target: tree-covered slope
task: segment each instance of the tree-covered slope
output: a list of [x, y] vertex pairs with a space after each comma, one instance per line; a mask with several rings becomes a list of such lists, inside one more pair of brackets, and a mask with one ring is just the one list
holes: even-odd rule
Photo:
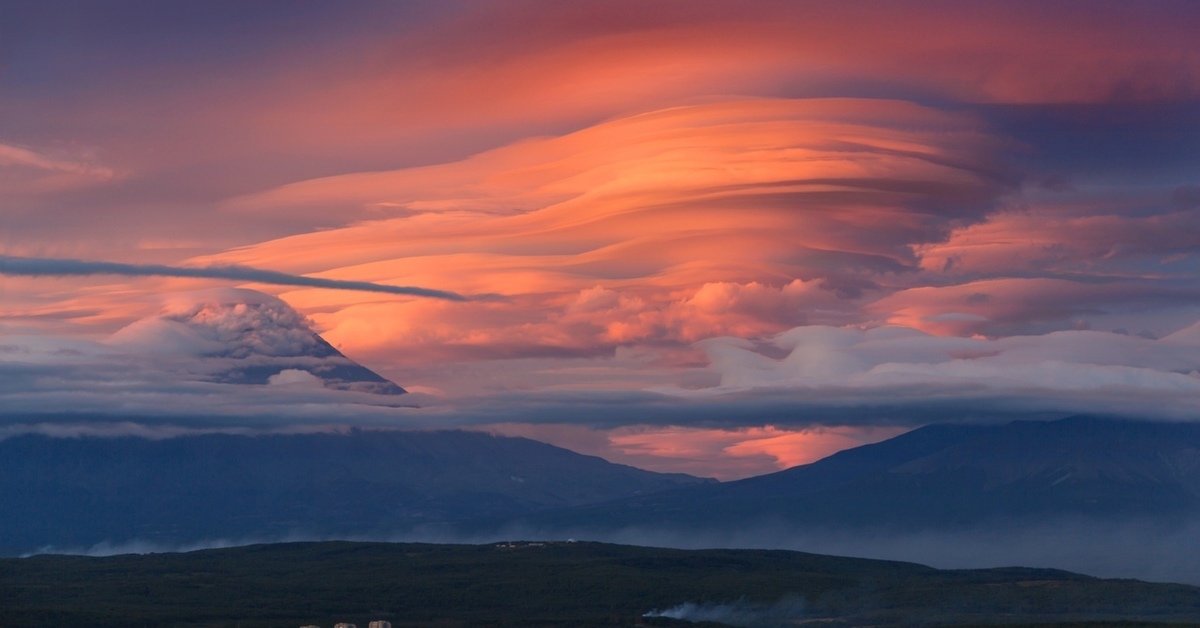
[[293, 626], [351, 621], [361, 626], [380, 618], [399, 626], [597, 626], [684, 625], [678, 619], [706, 620], [722, 625], [790, 625], [815, 620], [825, 626], [862, 625], [886, 626], [1138, 620], [1200, 622], [1200, 588], [1124, 580], [1102, 580], [1055, 570], [1009, 569], [942, 571], [914, 564], [833, 557], [785, 551], [721, 550], [690, 551], [587, 543], [510, 543], [475, 546], [328, 542], [265, 545], [177, 554], [126, 555], [109, 557], [45, 556], [0, 560], [0, 625], [10, 628], [47, 625], [126, 626]]

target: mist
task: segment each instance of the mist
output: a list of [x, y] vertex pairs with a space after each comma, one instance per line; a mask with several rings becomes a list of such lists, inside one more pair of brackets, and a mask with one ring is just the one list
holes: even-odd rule
[[576, 540], [679, 549], [756, 549], [800, 551], [809, 553], [917, 563], [941, 569], [972, 569], [1019, 567], [1060, 569], [1101, 578], [1122, 578], [1200, 585], [1200, 521], [1131, 520], [1111, 521], [1066, 518], [989, 524], [942, 530], [897, 531], [881, 528], [803, 528], [783, 523], [764, 523], [726, 528], [690, 528], [686, 526], [627, 527], [618, 529], [554, 528], [513, 525], [490, 531], [463, 533], [445, 529], [426, 529], [372, 540], [400, 542], [462, 543], [475, 544], [512, 540]]
[[743, 627], [758, 627], [787, 626], [794, 625], [795, 621], [806, 616], [807, 605], [802, 597], [786, 597], [773, 605], [756, 604], [743, 600], [727, 603], [699, 603], [689, 602], [661, 610], [655, 609], [644, 614], [644, 618], [663, 617], [694, 622], [714, 622]]
[[[109, 540], [86, 546], [45, 546], [30, 554], [65, 554], [95, 556], [191, 551], [280, 542], [343, 541], [458, 544], [487, 544], [508, 541], [563, 541], [570, 539], [650, 547], [685, 549], [755, 549], [799, 551], [818, 554], [916, 563], [940, 569], [976, 569], [1018, 567], [1059, 569], [1101, 578], [1124, 578], [1155, 582], [1173, 582], [1200, 586], [1200, 522], [1125, 521], [1107, 522], [1078, 519], [992, 525], [943, 531], [933, 530], [906, 532], [854, 529], [807, 529], [765, 523], [729, 529], [687, 529], [683, 527], [626, 528], [613, 530], [552, 529], [513, 525], [488, 530], [466, 531], [443, 525], [425, 525], [389, 534], [319, 534], [298, 530], [283, 534], [164, 543], [146, 539]], [[774, 611], [798, 612], [803, 606], [801, 600], [790, 600], [773, 610], [746, 603], [710, 608], [702, 605], [654, 610], [660, 616], [738, 624], [731, 621], [701, 618], [707, 613], [728, 613], [732, 616], [771, 616]]]
[[779, 549], [842, 556], [912, 562], [942, 569], [972, 569], [1006, 567], [1027, 567], [1060, 569], [1102, 578], [1123, 578], [1200, 585], [1200, 522], [1129, 521], [1111, 522], [1078, 519], [984, 525], [963, 529], [914, 531], [805, 529], [767, 524], [719, 530], [688, 530], [681, 528], [632, 528], [589, 534], [581, 530], [570, 531], [573, 538], [635, 545], [698, 549]]

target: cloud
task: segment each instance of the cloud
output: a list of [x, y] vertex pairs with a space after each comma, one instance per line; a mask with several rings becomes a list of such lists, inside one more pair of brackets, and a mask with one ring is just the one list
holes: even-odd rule
[[[750, 8], [730, 2], [664, 2], [651, 13], [629, 4], [520, 2], [514, 5], [376, 6], [337, 11], [313, 8], [299, 13], [268, 6], [254, 11], [266, 23], [289, 25], [254, 33], [218, 28], [232, 13], [216, 6], [180, 11], [143, 5], [137, 21], [113, 21], [96, 9], [78, 9], [94, 17], [66, 23], [42, 8], [8, 9], [11, 75], [42, 78], [9, 84], [3, 106], [23, 138], [70, 138], [103, 148], [129, 178], [100, 192], [48, 199], [7, 223], [12, 247], [42, 244], [64, 249], [23, 254], [108, 259], [143, 242], [188, 242], [188, 254], [208, 253], [290, 234], [377, 218], [388, 205], [300, 203], [285, 211], [254, 211], [240, 201], [290, 183], [454, 161], [501, 145], [582, 129], [600, 121], [738, 94], [752, 97], [906, 99], [962, 112], [964, 103], [1025, 103], [1195, 102], [1200, 74], [1191, 46], [1197, 19], [1186, 3], [1163, 2], [1147, 7], [1017, 4], [954, 7], [922, 2], [851, 13], [819, 3], [765, 2]], [[187, 81], [165, 78], [183, 62], [189, 68]], [[180, 34], [165, 46], [161, 32]], [[25, 149], [47, 159], [49, 151]], [[976, 128], [992, 131], [986, 118]]]
[[[1137, 279], [1007, 277], [964, 282], [956, 285], [915, 287], [897, 291], [874, 302], [869, 307], [891, 324], [916, 328], [932, 333], [968, 336], [978, 334], [993, 336], [1040, 334], [1066, 328], [1090, 328], [1093, 324], [1118, 328], [1122, 319], [1156, 328], [1159, 335], [1194, 320], [1198, 313], [1195, 308], [1200, 291], [1190, 280], [1174, 281], [1158, 278]], [[1176, 313], [1164, 324], [1146, 313], [1154, 310]], [[1132, 312], [1139, 315], [1121, 317]]]
[[186, 366], [172, 360], [148, 360], [141, 356], [115, 353], [98, 360], [74, 360], [68, 363], [38, 365], [14, 360], [0, 364], [0, 401], [4, 406], [0, 424], [82, 423], [97, 424], [123, 420], [154, 424], [173, 424], [196, 428], [237, 427], [253, 428], [334, 424], [375, 425], [398, 427], [434, 427], [412, 413], [420, 398], [396, 397], [324, 387], [230, 383], [197, 380], [194, 364]]
[[796, 407], [831, 408], [850, 406], [873, 408], [882, 416], [919, 408], [959, 408], [962, 419], [994, 412], [1076, 412], [1152, 418], [1192, 419], [1200, 406], [1200, 345], [1191, 340], [1191, 331], [1157, 340], [1114, 333], [1087, 331], [1062, 331], [1036, 336], [1016, 336], [993, 339], [932, 336], [911, 328], [887, 327], [865, 330], [812, 326], [793, 329], [777, 336], [769, 344], [779, 354], [767, 355], [746, 340], [730, 338], [708, 340], [702, 343], [722, 381], [715, 389], [676, 393], [711, 397], [757, 390], [798, 395]]
[[306, 387], [319, 387], [323, 386], [322, 380], [308, 371], [301, 369], [285, 369], [274, 375], [268, 377], [267, 384], [273, 386]]
[[80, 260], [0, 256], [0, 274], [37, 277], [44, 276], [88, 276], [92, 275], [151, 276], [188, 278], [223, 279], [286, 286], [301, 286], [337, 290], [347, 290], [422, 297], [455, 301], [463, 301], [468, 298], [452, 292], [417, 287], [384, 285], [366, 282], [309, 277], [236, 265], [212, 266], [204, 268], [175, 267], [166, 265], [136, 264]]
[[[687, 368], [715, 376], [700, 386], [685, 389], [647, 375], [677, 369], [669, 365], [647, 371], [616, 364], [608, 372], [591, 360], [578, 360], [578, 373], [564, 373], [565, 386], [543, 376], [538, 386], [501, 385], [480, 395], [415, 395], [400, 407], [380, 401], [379, 396], [307, 386], [320, 362], [274, 370], [270, 385], [252, 386], [215, 382], [209, 374], [249, 363], [275, 364], [270, 357], [231, 358], [211, 355], [206, 343], [182, 343], [184, 357], [123, 352], [118, 344], [9, 342], [0, 354], [0, 402], [5, 406], [4, 425], [111, 423], [115, 418], [194, 429], [225, 428], [270, 429], [292, 426], [344, 424], [414, 428], [470, 428], [531, 437], [634, 466], [735, 479], [808, 462], [843, 448], [887, 438], [915, 426], [936, 422], [1056, 418], [1079, 413], [1190, 421], [1200, 412], [1200, 346], [1198, 326], [1158, 339], [1095, 331], [1068, 331], [994, 339], [933, 336], [910, 328], [886, 327], [867, 330], [806, 325], [761, 341], [717, 337], [698, 344], [709, 359]], [[528, 384], [526, 373], [539, 371], [512, 361], [483, 365]], [[582, 391], [575, 382], [584, 376], [620, 383]], [[263, 352], [290, 345], [263, 336]], [[545, 360], [541, 368], [564, 368], [560, 360]], [[487, 369], [470, 376], [486, 379]]]
[[1200, 247], [1200, 208], [1144, 210], [1143, 205], [1157, 200], [1151, 193], [1140, 197], [1100, 200], [1091, 197], [1101, 194], [1114, 194], [1110, 189], [1084, 191], [1064, 203], [1039, 202], [1021, 210], [994, 213], [985, 221], [955, 230], [947, 240], [919, 245], [917, 249], [923, 269], [948, 276], [1059, 275], [1094, 276], [1111, 279], [1161, 278], [1176, 275], [1190, 275], [1197, 270], [1196, 250]]
[[405, 409], [417, 405], [419, 396], [399, 398], [404, 390], [342, 355], [308, 328], [308, 321], [279, 298], [246, 289], [217, 289], [165, 296], [167, 304], [161, 314], [136, 321], [100, 342], [37, 336], [8, 336], [0, 347], [0, 424], [53, 421], [78, 421], [81, 415], [110, 423], [115, 417], [203, 426], [220, 425], [224, 419], [241, 426], [285, 425], [349, 419], [405, 423]]
[[[1194, 136], [1200, 68], [1193, 51], [1198, 15], [1188, 3], [1162, 2], [1151, 8], [1085, 4], [881, 4], [857, 13], [822, 3], [659, 2], [653, 7], [584, 1], [291, 10], [256, 8], [253, 15], [287, 29], [228, 30], [227, 8], [206, 5], [187, 12], [145, 6], [138, 21], [63, 20], [34, 6], [0, 9], [13, 27], [10, 77], [1, 101], [14, 136], [0, 144], [6, 278], [0, 310], [7, 408], [94, 408], [143, 416], [199, 406], [219, 420], [278, 422], [354, 416], [355, 400], [334, 391], [238, 388], [196, 377], [287, 352], [304, 338], [264, 333], [243, 338], [255, 357], [220, 357], [230, 339], [218, 323], [199, 334], [174, 312], [158, 315], [158, 294], [217, 280], [270, 285], [333, 345], [396, 380], [431, 392], [420, 411], [367, 409], [362, 421], [550, 424], [567, 416], [598, 429], [687, 425], [714, 433], [676, 434], [732, 458], [773, 464], [804, 448], [774, 449], [767, 433], [754, 445], [749, 428], [788, 430], [839, 424], [912, 425], [930, 420], [1103, 409], [1183, 416], [1195, 401], [1163, 384], [1188, 375], [1181, 366], [1071, 361], [1065, 351], [1040, 361], [1008, 345], [977, 344], [971, 335], [1049, 338], [1048, 332], [1092, 328], [1160, 337], [1200, 317]], [[964, 338], [968, 355], [995, 353], [1016, 361], [946, 356], [930, 336], [909, 342], [916, 358], [874, 356], [854, 334], [888, 325]], [[18, 332], [96, 339], [149, 316], [123, 332], [126, 344], [57, 345]], [[1162, 345], [1096, 341], [1105, 352], [1163, 355]], [[803, 351], [781, 340], [811, 330]], [[188, 81], [163, 80], [185, 64]], [[454, 297], [500, 292], [504, 300]]]
[[166, 304], [161, 314], [139, 320], [121, 329], [104, 340], [106, 345], [145, 354], [170, 355], [191, 358], [219, 357], [242, 360], [253, 357], [326, 357], [332, 353], [311, 330], [306, 319], [280, 299], [256, 291], [243, 289], [219, 289], [165, 295]]
[[297, 208], [370, 207], [378, 218], [360, 224], [285, 238], [193, 260], [196, 264], [231, 264], [325, 271], [380, 281], [446, 286], [462, 293], [501, 291], [509, 300], [450, 308], [434, 303], [384, 303], [297, 291], [288, 295], [336, 343], [359, 355], [396, 361], [609, 355], [618, 347], [649, 343], [682, 347], [700, 338], [731, 334], [762, 337], [802, 323], [843, 324], [858, 321], [863, 302], [887, 289], [880, 279], [909, 275], [920, 268], [911, 246], [942, 240], [954, 226], [981, 220], [1015, 188], [1010, 173], [991, 156], [997, 141], [980, 131], [973, 117], [886, 99], [722, 99], [621, 117], [571, 133], [525, 141], [443, 165], [311, 179], [231, 201], [228, 211], [249, 214], [292, 212]]
[[25, 148], [4, 144], [0, 144], [0, 168], [25, 167], [43, 171], [76, 174], [101, 179], [111, 178], [114, 174], [111, 169], [100, 167], [80, 160], [51, 157]]

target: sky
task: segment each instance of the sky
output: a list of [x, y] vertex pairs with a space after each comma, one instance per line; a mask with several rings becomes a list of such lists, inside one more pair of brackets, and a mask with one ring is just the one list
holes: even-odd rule
[[[778, 470], [932, 422], [1046, 418], [1086, 412], [1184, 421], [1200, 417], [1200, 9], [1192, 2], [536, 2], [17, 2], [0, 6], [0, 436], [25, 432], [167, 435], [208, 430], [308, 430], [347, 424], [387, 428], [470, 428], [535, 438], [622, 463], [729, 479]], [[253, 341], [284, 342], [270, 327], [286, 320], [312, 329], [349, 357], [408, 389], [404, 403], [319, 387], [299, 373], [258, 387], [214, 381], [213, 352], [171, 333], [184, 318], [213, 325], [262, 325]]]

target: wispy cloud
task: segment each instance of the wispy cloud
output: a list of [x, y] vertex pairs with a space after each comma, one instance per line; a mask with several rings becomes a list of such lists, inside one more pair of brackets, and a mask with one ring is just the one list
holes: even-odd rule
[[55, 158], [21, 147], [0, 143], [0, 167], [27, 167], [45, 171], [53, 171], [87, 175], [103, 178], [114, 176], [112, 170], [81, 161]]
[[146, 276], [232, 280], [283, 286], [293, 286], [423, 297], [453, 301], [467, 301], [468, 297], [452, 292], [412, 286], [397, 286], [361, 281], [339, 280], [304, 276], [237, 265], [225, 265], [196, 268], [149, 264], [134, 264], [66, 259], [0, 256], [0, 274], [23, 276], [80, 276], [101, 275]]

